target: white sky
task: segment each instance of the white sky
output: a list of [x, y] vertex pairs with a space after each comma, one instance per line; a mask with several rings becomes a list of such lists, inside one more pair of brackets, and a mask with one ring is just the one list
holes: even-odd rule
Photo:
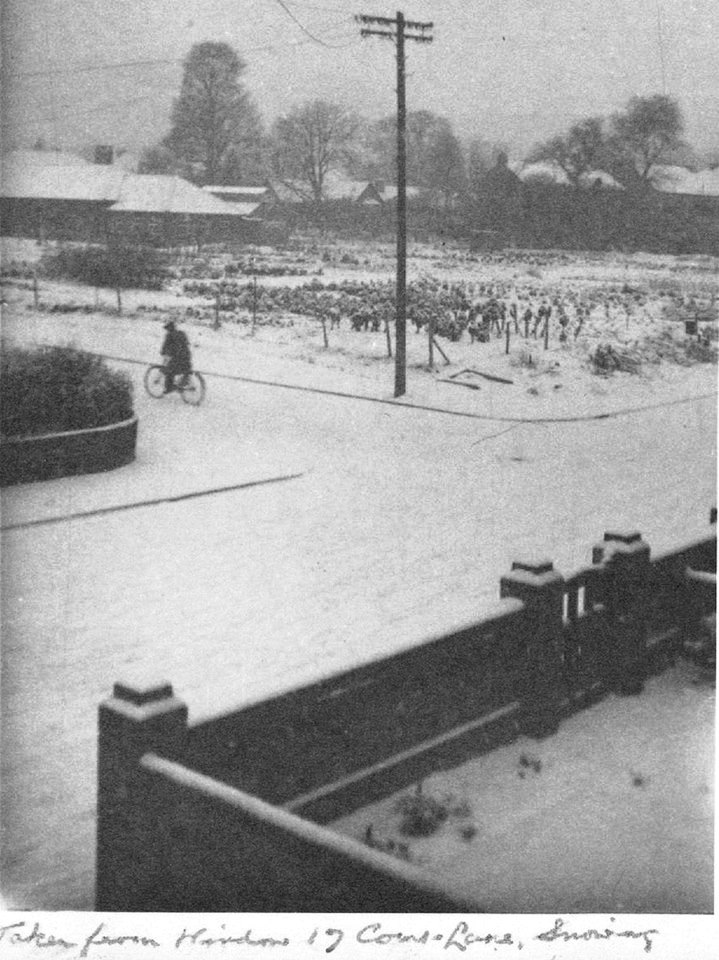
[[[249, 64], [244, 79], [267, 123], [296, 102], [319, 97], [337, 100], [371, 117], [395, 111], [394, 47], [379, 39], [360, 40], [355, 12], [394, 16], [397, 6], [372, 0], [283, 0], [287, 8], [324, 46], [306, 35], [276, 0], [3, 0], [3, 140], [7, 146], [30, 145], [40, 136], [67, 150], [102, 141], [135, 149], [158, 140], [167, 130], [170, 104], [179, 87], [181, 61], [193, 43], [204, 40], [227, 41]], [[719, 146], [719, 0], [407, 0], [402, 9], [407, 18], [435, 22], [432, 45], [408, 44], [408, 109], [430, 109], [450, 117], [459, 133], [505, 141], [519, 154], [537, 140], [565, 129], [569, 122], [586, 115], [611, 113], [634, 96], [665, 91], [679, 100], [685, 117], [689, 141], [700, 150]], [[105, 67], [140, 60], [155, 62]]]

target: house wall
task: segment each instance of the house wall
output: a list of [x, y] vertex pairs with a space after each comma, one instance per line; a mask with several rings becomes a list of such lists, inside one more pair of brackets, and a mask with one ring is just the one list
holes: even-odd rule
[[66, 200], [51, 200], [32, 198], [15, 198], [1, 197], [0, 202], [0, 233], [4, 236], [22, 237], [40, 240], [62, 240], [86, 242], [105, 242], [107, 235], [107, 213], [110, 203], [106, 201]]

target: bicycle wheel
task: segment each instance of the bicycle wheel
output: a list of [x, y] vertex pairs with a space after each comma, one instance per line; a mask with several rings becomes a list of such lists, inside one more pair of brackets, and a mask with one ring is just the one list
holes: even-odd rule
[[146, 370], [144, 378], [144, 385], [147, 392], [151, 397], [158, 398], [163, 396], [165, 387], [165, 372], [163, 367], [159, 365], [152, 365]]
[[191, 405], [199, 405], [202, 401], [205, 395], [205, 383], [204, 379], [200, 373], [195, 371], [187, 375], [185, 384], [180, 387], [180, 391], [184, 402]]

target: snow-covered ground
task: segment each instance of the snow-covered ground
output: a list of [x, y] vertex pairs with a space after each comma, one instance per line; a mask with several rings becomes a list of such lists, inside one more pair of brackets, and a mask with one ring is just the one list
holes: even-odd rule
[[[197, 368], [207, 373], [208, 397], [201, 408], [185, 407], [176, 395], [156, 402], [142, 391], [143, 365], [157, 359], [163, 311], [174, 297], [140, 292], [124, 296], [126, 315], [33, 312], [30, 289], [6, 286], [3, 334], [9, 341], [73, 343], [112, 356], [134, 379], [140, 428], [137, 462], [112, 473], [21, 486], [3, 491], [3, 645], [3, 892], [10, 906], [84, 910], [92, 906], [97, 706], [118, 679], [135, 675], [168, 678], [197, 720], [411, 644], [479, 616], [497, 596], [499, 576], [520, 556], [549, 556], [565, 574], [587, 561], [592, 543], [609, 527], [636, 527], [657, 551], [705, 531], [716, 488], [716, 371], [708, 365], [649, 367], [643, 376], [620, 374], [602, 380], [589, 372], [579, 349], [552, 348], [538, 369], [517, 365], [518, 348], [506, 358], [501, 344], [442, 343], [452, 363], [427, 372], [425, 338], [410, 331], [407, 405], [392, 404], [393, 367], [385, 352], [384, 336], [335, 330], [325, 352], [319, 325], [300, 320], [292, 327], [225, 327], [189, 326]], [[32, 526], [30, 521], [299, 474], [295, 479], [169, 503]], [[93, 291], [44, 283], [42, 300], [93, 303]], [[513, 378], [511, 386], [467, 375], [479, 391], [445, 381], [466, 367]], [[567, 269], [576, 283], [577, 264], [552, 267], [553, 285]], [[462, 263], [456, 270], [481, 272], [489, 267]]]
[[565, 721], [556, 734], [539, 743], [523, 738], [452, 770], [435, 773], [422, 783], [422, 798], [439, 802], [449, 813], [433, 835], [411, 838], [402, 832], [401, 798], [416, 796], [407, 790], [334, 823], [334, 828], [363, 841], [370, 826], [373, 844], [405, 844], [401, 854], [436, 877], [448, 877], [491, 913], [709, 913], [713, 912], [714, 844], [714, 685], [694, 666], [684, 663], [650, 680], [639, 697], [623, 698], [613, 696]]

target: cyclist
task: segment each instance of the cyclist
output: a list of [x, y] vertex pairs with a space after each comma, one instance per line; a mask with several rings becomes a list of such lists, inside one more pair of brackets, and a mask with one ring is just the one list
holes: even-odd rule
[[168, 321], [164, 326], [166, 333], [161, 349], [165, 370], [165, 385], [164, 392], [168, 393], [175, 389], [174, 380], [177, 375], [187, 376], [192, 370], [191, 352], [187, 336], [184, 332], [177, 329], [174, 321]]

